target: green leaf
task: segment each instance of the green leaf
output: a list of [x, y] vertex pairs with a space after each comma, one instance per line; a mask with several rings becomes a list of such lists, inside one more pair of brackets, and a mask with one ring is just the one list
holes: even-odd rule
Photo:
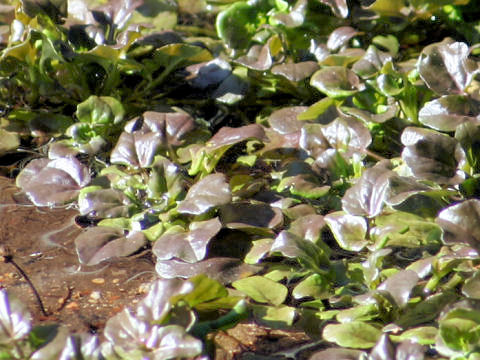
[[363, 88], [363, 85], [356, 74], [348, 68], [340, 66], [329, 66], [315, 72], [311, 77], [310, 84], [328, 96], [334, 98], [343, 98], [354, 94]]
[[283, 285], [261, 276], [254, 276], [238, 280], [232, 283], [232, 286], [243, 292], [254, 300], [261, 303], [269, 303], [275, 305], [281, 305], [285, 300], [288, 292], [287, 288]]
[[261, 323], [269, 327], [274, 328], [287, 328], [292, 326], [294, 318], [296, 313], [296, 308], [283, 305], [272, 307], [274, 306], [252, 305], [253, 313], [256, 319]]
[[250, 38], [253, 34], [255, 29], [258, 24], [258, 10], [252, 5], [243, 1], [238, 1], [219, 13], [216, 20], [216, 28], [218, 36], [230, 47], [236, 49], [244, 48], [248, 45]]
[[0, 155], [4, 155], [3, 154], [15, 149], [20, 145], [20, 139], [18, 134], [16, 133], [7, 131], [3, 129], [0, 129]]
[[301, 299], [307, 297], [312, 297], [318, 299], [327, 298], [329, 294], [329, 284], [325, 276], [318, 274], [313, 274], [303, 280], [297, 285], [295, 287], [292, 292], [292, 296], [296, 299]]
[[438, 333], [438, 328], [431, 326], [425, 326], [421, 327], [412, 328], [403, 332], [399, 335], [389, 335], [393, 341], [400, 342], [407, 340], [410, 340], [418, 343], [422, 345], [434, 345], [436, 337]]
[[340, 324], [328, 324], [323, 331], [323, 336], [327, 341], [335, 343], [340, 346], [358, 349], [365, 349], [373, 347], [376, 344], [382, 333], [381, 330], [374, 326], [360, 321], [351, 322]]

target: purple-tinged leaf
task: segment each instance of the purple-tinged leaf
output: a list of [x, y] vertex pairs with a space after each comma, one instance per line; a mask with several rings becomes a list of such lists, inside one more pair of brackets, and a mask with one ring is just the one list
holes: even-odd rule
[[426, 355], [427, 347], [420, 344], [416, 341], [407, 339], [403, 341], [397, 346], [396, 351], [396, 360], [424, 360]]
[[380, 338], [377, 343], [372, 349], [369, 355], [369, 360], [396, 360], [395, 355], [395, 351], [394, 347], [387, 334], [383, 334]]
[[216, 280], [225, 285], [240, 278], [246, 277], [254, 274], [261, 270], [262, 267], [246, 264], [236, 258], [216, 257], [215, 258], [207, 259], [193, 264], [184, 262], [177, 260], [157, 261], [155, 268], [159, 276], [170, 279], [173, 278], [189, 278], [200, 274], [204, 274], [213, 279]]
[[342, 206], [345, 211], [352, 215], [373, 217], [379, 214], [383, 208], [384, 202], [388, 192], [389, 182], [389, 178], [395, 174], [391, 169], [391, 165], [389, 161], [381, 161], [371, 168], [366, 170], [353, 186], [349, 189], [346, 192], [342, 199]]
[[297, 116], [305, 111], [308, 107], [300, 106], [293, 106], [291, 107], [286, 107], [275, 111], [269, 116], [268, 120], [270, 127], [280, 134], [287, 134], [296, 132], [300, 131], [303, 125], [301, 121], [297, 120]]
[[[131, 209], [133, 205], [127, 196], [122, 192], [118, 190], [109, 188], [111, 189], [98, 189], [93, 191], [86, 191], [88, 192], [81, 191], [78, 200], [79, 211], [81, 215], [92, 215], [99, 218], [106, 218], [129, 217]], [[84, 189], [88, 190], [89, 188]]]
[[280, 209], [272, 207], [267, 204], [232, 203], [221, 206], [219, 209], [220, 218], [222, 222], [227, 228], [234, 229], [245, 229], [243, 230], [251, 229], [253, 232], [255, 228], [273, 229], [277, 228], [283, 224], [283, 216]]
[[326, 95], [333, 98], [342, 98], [350, 96], [363, 89], [364, 85], [360, 83], [360, 80], [356, 74], [348, 68], [341, 66], [329, 66], [319, 70], [312, 75], [310, 82], [310, 84]]
[[15, 183], [24, 191], [32, 202], [37, 206], [50, 206], [63, 204], [73, 201], [77, 196], [81, 188], [87, 185], [90, 181], [89, 169], [73, 157], [67, 157], [50, 160], [45, 158], [32, 160], [22, 171], [18, 176]]
[[100, 357], [100, 343], [97, 336], [94, 336], [86, 333], [70, 335], [69, 330], [63, 326], [58, 329], [55, 337], [45, 345], [33, 353], [29, 359], [35, 360], [54, 359], [75, 359], [79, 358], [88, 359], [95, 359]]
[[194, 263], [204, 259], [209, 241], [219, 232], [222, 226], [217, 217], [209, 220], [200, 222], [191, 222], [189, 231], [177, 232], [169, 233], [168, 231], [161, 236], [155, 243], [153, 247], [153, 252], [159, 260], [169, 260], [173, 258], [177, 258], [189, 263]]
[[187, 334], [183, 327], [176, 325], [161, 326], [153, 325], [138, 318], [126, 309], [108, 320], [104, 332], [106, 338], [110, 345], [113, 349], [103, 348], [102, 355], [107, 351], [123, 352], [124, 354], [134, 356], [142, 353], [149, 358], [156, 359], [163, 359], [193, 357], [199, 354], [202, 350], [202, 342], [199, 340]]
[[358, 252], [362, 250], [368, 243], [366, 239], [367, 227], [367, 223], [364, 217], [350, 215], [341, 211], [330, 213], [323, 218], [331, 230], [340, 247], [346, 250]]
[[468, 298], [473, 299], [480, 300], [480, 272], [477, 271], [469, 278], [465, 281], [462, 287], [462, 294]]
[[402, 270], [387, 278], [384, 282], [379, 285], [377, 289], [387, 291], [392, 297], [400, 308], [402, 308], [407, 305], [411, 292], [418, 282], [419, 278], [416, 272], [412, 270]]
[[109, 23], [101, 25], [114, 25], [120, 29], [124, 27], [128, 21], [135, 10], [137, 8], [143, 4], [144, 0], [125, 0], [120, 2], [112, 1], [107, 4], [97, 8], [93, 11], [93, 15], [98, 22], [105, 17]]
[[193, 118], [189, 115], [184, 113], [164, 112], [157, 112], [149, 111], [144, 113], [141, 117], [136, 118], [128, 122], [116, 145], [111, 154], [111, 162], [129, 165], [136, 167], [147, 167], [151, 165], [156, 154], [162, 149], [166, 149], [170, 145], [178, 146], [182, 144], [182, 138], [195, 127]]
[[351, 117], [339, 117], [333, 122], [322, 127], [322, 134], [328, 142], [330, 146], [348, 157], [356, 153], [362, 153], [370, 144], [372, 140], [369, 129], [361, 122]]
[[272, 67], [271, 72], [276, 75], [280, 75], [293, 82], [298, 82], [310, 77], [313, 73], [319, 69], [318, 63], [313, 61], [303, 61], [305, 62], [291, 63], [287, 63], [276, 65]]
[[419, 182], [412, 177], [408, 177], [400, 176], [396, 174], [392, 174], [388, 178], [388, 193], [385, 200], [385, 203], [391, 206], [399, 205], [400, 204], [411, 196], [432, 190], [433, 189]]
[[330, 51], [337, 51], [342, 47], [347, 45], [349, 40], [360, 33], [355, 29], [349, 26], [344, 26], [334, 30], [330, 35], [327, 42], [327, 46]]
[[231, 66], [228, 62], [220, 58], [216, 58], [210, 61], [192, 65], [187, 67], [185, 70], [189, 72], [190, 74], [187, 79], [191, 82], [193, 86], [201, 89], [205, 89], [210, 86], [220, 84], [224, 80], [231, 74], [232, 70]]
[[308, 0], [298, 0], [295, 4], [292, 10], [287, 13], [281, 12], [273, 15], [270, 19], [273, 19], [276, 25], [281, 24], [288, 28], [294, 28], [300, 26], [304, 23], [306, 10], [308, 5]]
[[426, 103], [419, 113], [419, 121], [425, 125], [436, 130], [448, 132], [451, 131], [455, 131], [458, 125], [468, 122], [476, 125], [480, 125], [480, 119], [478, 115], [480, 112], [480, 102], [461, 95], [447, 95]]
[[452, 39], [448, 38], [441, 42], [429, 45], [424, 48], [420, 56], [417, 66], [420, 75], [429, 88], [440, 94], [448, 95], [453, 93], [462, 94], [471, 81], [478, 70], [477, 64], [473, 60], [467, 59], [470, 51], [467, 44], [460, 42], [454, 42]]
[[227, 127], [222, 127], [207, 143], [207, 148], [212, 149], [218, 149], [222, 147], [232, 145], [248, 139], [258, 139], [263, 141], [266, 140], [265, 132], [262, 126], [255, 124], [251, 124], [237, 128]]
[[31, 326], [31, 316], [26, 307], [15, 297], [7, 292], [7, 290], [2, 288], [0, 291], [0, 344], [11, 344], [20, 341], [30, 332]]
[[224, 174], [219, 173], [217, 174], [212, 174], [207, 176], [193, 185], [188, 192], [185, 199], [178, 206], [178, 211], [181, 213], [185, 213], [197, 215], [204, 213], [213, 207], [230, 203], [232, 198], [230, 187]]
[[125, 236], [124, 230], [119, 228], [98, 226], [98, 227], [89, 228], [75, 239], [75, 244], [78, 257], [80, 262], [87, 265], [95, 265], [101, 262], [112, 258], [129, 256], [145, 246], [147, 241], [142, 232], [134, 231]]
[[273, 62], [272, 56], [270, 48], [270, 42], [268, 42], [264, 45], [253, 45], [249, 50], [246, 55], [239, 57], [234, 61], [250, 69], [260, 71], [264, 71], [268, 70], [272, 66]]
[[187, 281], [178, 279], [159, 279], [152, 283], [146, 297], [140, 301], [136, 308], [136, 317], [146, 322], [158, 321], [159, 322], [163, 320], [172, 307], [171, 298], [175, 296], [187, 294], [193, 290], [193, 284]]
[[374, 46], [369, 46], [364, 56], [353, 65], [352, 69], [355, 73], [363, 78], [369, 78], [377, 74], [383, 67], [385, 63], [392, 60], [392, 56], [390, 54], [383, 52], [379, 50]]
[[432, 130], [420, 128], [408, 127], [403, 131], [401, 138], [402, 143], [405, 147], [402, 153], [402, 158], [415, 176], [421, 179], [430, 180], [442, 184], [457, 184], [463, 181], [464, 175], [458, 168], [465, 160], [465, 155], [460, 145], [456, 139]]
[[359, 360], [363, 359], [367, 356], [365, 352], [358, 350], [349, 349], [343, 348], [331, 348], [316, 352], [308, 360], [334, 360], [332, 359], [341, 360]]
[[480, 228], [478, 225], [480, 221], [480, 200], [476, 199], [470, 199], [448, 207], [441, 211], [435, 221], [444, 229], [444, 241], [447, 243], [454, 243], [461, 242], [470, 244], [475, 249], [480, 250]]
[[324, 217], [320, 215], [316, 214], [308, 214], [300, 217], [291, 223], [288, 231], [291, 233], [311, 242], [316, 242], [320, 237], [321, 231], [325, 225]]
[[243, 99], [249, 88], [249, 83], [239, 75], [232, 73], [223, 80], [218, 87], [212, 94], [212, 98], [218, 101], [218, 102], [231, 105], [236, 103]]
[[306, 124], [302, 127], [299, 142], [300, 147], [307, 152], [307, 154], [315, 159], [324, 153], [325, 150], [328, 149], [329, 145], [327, 140], [323, 134], [323, 126], [319, 124]]
[[343, 18], [347, 18], [349, 11], [348, 7], [347, 2], [346, 0], [321, 0], [319, 1], [330, 7], [335, 15], [335, 16]]

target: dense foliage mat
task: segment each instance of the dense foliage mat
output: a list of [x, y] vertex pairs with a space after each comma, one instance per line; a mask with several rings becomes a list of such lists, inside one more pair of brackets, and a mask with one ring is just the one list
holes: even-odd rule
[[0, 359], [165, 359], [197, 356], [207, 358], [211, 353], [209, 333], [231, 327], [248, 316], [269, 327], [301, 329], [328, 348], [312, 355], [312, 359], [416, 359], [435, 358], [480, 359], [480, 155], [479, 6], [476, 1], [392, 0], [361, 1], [331, 0], [137, 0], [100, 2], [85, 0], [23, 0], [0, 6], [0, 157], [20, 161], [10, 165], [17, 184], [37, 207], [71, 204], [92, 225], [74, 241], [80, 263], [88, 266], [150, 249], [155, 257], [158, 276], [146, 298], [133, 309], [126, 309], [108, 321], [101, 344], [95, 335], [70, 334], [61, 326], [31, 326], [30, 316], [21, 303], [5, 290], [0, 290]]

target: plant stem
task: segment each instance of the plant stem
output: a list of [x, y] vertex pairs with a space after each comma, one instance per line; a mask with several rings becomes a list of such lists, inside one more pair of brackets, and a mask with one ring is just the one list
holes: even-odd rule
[[40, 296], [38, 292], [30, 279], [23, 269], [13, 260], [13, 254], [6, 247], [2, 246], [0, 250], [0, 256], [4, 263], [9, 263], [13, 265], [22, 276], [30, 287], [33, 292], [41, 311], [44, 316], [48, 316]]

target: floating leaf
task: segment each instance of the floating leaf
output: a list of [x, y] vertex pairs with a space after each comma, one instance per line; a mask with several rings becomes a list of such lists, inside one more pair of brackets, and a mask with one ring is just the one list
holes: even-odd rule
[[0, 291], [0, 344], [11, 344], [21, 340], [26, 336], [27, 336], [31, 328], [31, 316], [24, 305], [15, 297], [7, 292], [7, 290], [2, 288]]
[[20, 140], [18, 134], [4, 130], [5, 129], [0, 129], [0, 155], [4, 155], [3, 154], [15, 149], [19, 146], [20, 142]]
[[271, 72], [276, 75], [280, 75], [289, 80], [294, 82], [298, 82], [310, 77], [313, 73], [319, 69], [318, 63], [313, 61], [303, 61], [305, 62], [291, 63], [287, 63], [275, 65], [271, 68]]
[[361, 251], [368, 243], [366, 239], [367, 223], [363, 217], [350, 215], [343, 212], [334, 212], [325, 216], [325, 222], [328, 224], [338, 243], [343, 249], [350, 251]]
[[367, 169], [352, 187], [348, 189], [342, 199], [342, 206], [345, 211], [353, 215], [365, 216], [370, 217], [378, 215], [381, 211], [387, 194], [389, 183], [389, 177], [395, 174], [390, 170], [391, 166], [390, 161], [382, 161], [377, 163], [374, 167]]
[[229, 185], [224, 174], [212, 174], [207, 176], [193, 185], [189, 190], [184, 201], [179, 204], [178, 209], [179, 213], [186, 213], [198, 215], [207, 211], [211, 208], [217, 206], [229, 203], [231, 200], [231, 193]]
[[348, 68], [340, 66], [329, 66], [315, 72], [311, 78], [310, 82], [312, 86], [316, 88], [328, 96], [334, 98], [340, 98], [347, 97], [354, 94], [363, 88], [357, 75]]
[[220, 84], [224, 80], [231, 74], [232, 70], [230, 64], [226, 61], [220, 58], [216, 58], [212, 60], [207, 62], [205, 62], [189, 66], [184, 69], [191, 74], [188, 78], [192, 83], [193, 86], [201, 89], [204, 89], [210, 86]]
[[480, 120], [477, 115], [480, 111], [480, 104], [479, 102], [464, 96], [456, 95], [447, 95], [426, 103], [419, 113], [419, 120], [425, 125], [436, 130], [445, 131], [453, 131], [460, 125], [466, 122], [476, 125], [480, 124]]
[[453, 138], [435, 131], [421, 128], [408, 127], [402, 133], [401, 140], [405, 147], [402, 153], [402, 158], [416, 177], [441, 183], [452, 184], [461, 182], [463, 179], [463, 175], [458, 169], [459, 165], [464, 162], [465, 156], [457, 141]]
[[329, 36], [327, 43], [327, 46], [330, 51], [336, 51], [347, 44], [349, 40], [358, 34], [358, 31], [353, 28], [349, 26], [344, 26], [334, 30]]
[[161, 260], [168, 260], [174, 258], [178, 258], [190, 263], [198, 262], [205, 257], [208, 243], [220, 230], [222, 226], [217, 217], [206, 221], [196, 222], [192, 222], [189, 227], [191, 231], [173, 232], [167, 231], [157, 239], [153, 247], [153, 253]]
[[314, 353], [310, 358], [310, 360], [329, 360], [333, 359], [350, 360], [360, 360], [367, 356], [365, 352], [358, 350], [349, 349], [341, 348], [331, 348]]
[[233, 204], [229, 204], [223, 205], [219, 208], [220, 218], [222, 222], [227, 228], [234, 229], [253, 229], [258, 228], [273, 229], [279, 227], [283, 222], [283, 216], [280, 209], [272, 207], [266, 204], [231, 203]]
[[157, 260], [155, 268], [160, 277], [169, 278], [169, 279], [178, 277], [185, 278], [189, 278], [196, 275], [204, 274], [213, 279], [218, 281], [223, 284], [228, 284], [240, 278], [252, 275], [258, 272], [261, 268], [256, 266], [244, 264], [243, 262], [234, 258], [216, 257], [214, 258], [208, 259], [192, 264], [176, 260], [158, 261]]
[[142, 232], [134, 231], [125, 236], [124, 230], [119, 228], [101, 227], [90, 228], [78, 236], [75, 240], [76, 249], [80, 262], [87, 265], [95, 265], [103, 261], [111, 258], [128, 256], [134, 253], [143, 247], [146, 243], [146, 239]]
[[115, 189], [99, 189], [96, 187], [86, 187], [80, 191], [78, 202], [80, 215], [91, 215], [100, 218], [108, 218], [129, 217], [130, 211], [134, 206], [123, 192]]
[[299, 114], [305, 111], [308, 107], [299, 106], [294, 107], [288, 107], [280, 109], [275, 111], [270, 115], [268, 120], [270, 127], [279, 133], [284, 134], [293, 133], [301, 130], [303, 124], [297, 118]]
[[411, 270], [402, 270], [391, 276], [376, 288], [380, 290], [388, 291], [399, 307], [403, 307], [407, 304], [412, 290], [415, 286], [419, 280], [417, 273]]
[[288, 292], [287, 288], [283, 285], [262, 276], [252, 276], [250, 277], [238, 280], [232, 283], [232, 286], [241, 291], [256, 301], [262, 303], [267, 303], [275, 305], [281, 305], [285, 300]]
[[18, 176], [16, 180], [17, 185], [22, 189], [36, 206], [48, 206], [59, 205], [73, 201], [77, 196], [81, 188], [87, 185], [90, 181], [90, 176], [88, 168], [73, 157], [68, 157], [51, 160], [45, 158], [32, 160], [22, 171]]
[[469, 48], [467, 44], [460, 42], [454, 42], [452, 39], [448, 38], [441, 42], [429, 45], [424, 48], [420, 56], [417, 67], [420, 75], [430, 89], [445, 96], [454, 93], [463, 93], [465, 89], [470, 83], [477, 70], [477, 64], [472, 60], [468, 59], [469, 52]]
[[480, 220], [480, 200], [476, 199], [471, 199], [448, 207], [441, 211], [435, 221], [444, 229], [444, 241], [448, 243], [457, 242], [464, 242], [469, 244], [476, 249], [480, 249], [480, 229], [477, 225]]
[[373, 347], [377, 342], [381, 335], [381, 330], [370, 324], [358, 321], [354, 321], [349, 323], [337, 324], [330, 324], [325, 327], [323, 331], [323, 337], [328, 341], [333, 342], [340, 346], [359, 349], [365, 349]]
[[347, 1], [345, 0], [321, 0], [319, 1], [330, 7], [335, 15], [342, 18], [346, 18], [348, 15], [348, 10]]
[[272, 307], [274, 306], [253, 305], [253, 314], [256, 320], [257, 321], [271, 328], [288, 328], [292, 325], [295, 318], [296, 312], [296, 308], [283, 305]]

